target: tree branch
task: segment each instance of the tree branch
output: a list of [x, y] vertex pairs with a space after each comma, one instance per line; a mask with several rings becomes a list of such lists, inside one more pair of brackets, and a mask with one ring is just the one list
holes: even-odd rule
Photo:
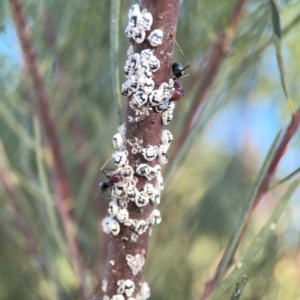
[[[144, 266], [141, 271], [134, 275], [126, 260], [126, 255], [134, 255], [139, 254], [145, 257], [147, 253], [149, 237], [149, 227], [146, 232], [139, 236], [136, 242], [131, 242], [132, 228], [120, 224], [121, 229], [119, 234], [115, 236], [110, 235], [109, 240], [105, 279], [107, 286], [105, 295], [111, 297], [117, 293], [117, 281], [124, 279], [129, 279], [133, 281], [135, 285], [135, 293], [131, 296], [135, 297], [143, 280]], [[157, 29], [161, 29], [164, 35], [162, 45], [152, 48], [147, 39], [141, 44], [133, 43], [135, 53], [139, 53], [145, 49], [153, 49], [153, 53], [160, 61], [160, 67], [158, 71], [152, 74], [156, 90], [162, 82], [168, 82], [172, 56], [173, 42], [175, 36], [180, 4], [178, 0], [142, 0], [140, 7], [141, 11], [145, 8], [153, 15], [153, 24], [150, 30]], [[159, 146], [161, 141], [162, 127], [162, 114], [149, 109], [149, 115], [143, 121], [137, 122], [129, 122], [128, 117], [136, 115], [128, 103], [130, 99], [128, 97], [126, 113], [126, 141], [134, 141], [136, 137], [143, 141], [142, 146], [144, 148], [148, 145], [154, 145]], [[144, 220], [148, 218], [153, 209], [153, 205], [149, 204], [139, 209], [135, 204], [129, 201], [127, 209], [131, 219]], [[128, 155], [129, 164], [135, 170], [138, 164], [145, 163], [152, 167], [158, 164], [158, 158], [151, 162], [145, 160], [141, 153], [132, 154], [132, 147], [127, 143], [126, 148]], [[138, 182], [136, 187], [139, 191], [148, 182], [145, 177], [138, 176]], [[149, 182], [155, 184], [155, 179]]]

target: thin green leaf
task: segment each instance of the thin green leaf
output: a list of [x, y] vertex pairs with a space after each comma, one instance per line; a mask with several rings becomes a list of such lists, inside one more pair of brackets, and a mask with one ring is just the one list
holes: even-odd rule
[[120, 8], [120, 0], [111, 0], [111, 7], [110, 42], [110, 56], [111, 66], [112, 82], [112, 86], [113, 94], [117, 107], [118, 121], [121, 126], [122, 122], [121, 111], [122, 106], [121, 101], [120, 85], [119, 72], [118, 56], [119, 48], [119, 30]]
[[[169, 168], [167, 173], [164, 178], [165, 185], [167, 185], [169, 178], [173, 171], [174, 167], [180, 163], [192, 148], [201, 132], [208, 122], [215, 114], [222, 105], [219, 105], [219, 107], [213, 107], [213, 113], [207, 119], [196, 126], [194, 126], [198, 128], [193, 128], [187, 139], [184, 142], [183, 146], [180, 148], [178, 153], [175, 158], [172, 162]], [[243, 63], [241, 63], [239, 67], [234, 71], [232, 77], [235, 78], [240, 78], [242, 70], [247, 70], [247, 67], [254, 63], [258, 58], [261, 53], [268, 48], [268, 46], [272, 44], [272, 40], [269, 40], [260, 47], [252, 54], [243, 59]], [[300, 13], [283, 29], [282, 34], [284, 36], [288, 34], [300, 21]], [[205, 110], [207, 105], [209, 104], [207, 100], [204, 104], [203, 110]], [[227, 84], [222, 91], [228, 90]], [[226, 96], [229, 97], [230, 95]]]
[[248, 280], [248, 277], [244, 275], [240, 282], [238, 284], [237, 282], [236, 288], [230, 299], [231, 300], [236, 300], [240, 298], [238, 297], [240, 297], [243, 290]]
[[294, 113], [294, 109], [291, 101], [289, 97], [287, 88], [286, 84], [285, 73], [284, 61], [282, 55], [282, 48], [281, 35], [282, 31], [281, 30], [280, 19], [279, 10], [277, 4], [274, 0], [269, 0], [270, 5], [271, 9], [273, 27], [274, 35], [274, 44], [276, 52], [276, 56], [279, 70], [280, 74], [281, 84], [290, 110], [292, 114]]
[[43, 151], [41, 141], [41, 135], [39, 123], [36, 117], [33, 119], [33, 123], [35, 138], [35, 142], [36, 162], [38, 171], [38, 175], [41, 186], [44, 202], [46, 207], [46, 211], [49, 219], [50, 224], [49, 229], [50, 234], [54, 237], [55, 241], [63, 254], [64, 254], [64, 257], [69, 258], [67, 247], [65, 240], [62, 236], [59, 228], [59, 224], [56, 213], [54, 202], [50, 193], [46, 170], [45, 171], [43, 156]]
[[290, 185], [287, 191], [274, 211], [272, 215], [253, 241], [248, 248], [240, 262], [242, 263], [242, 268], [236, 268], [215, 290], [210, 299], [220, 299], [220, 297], [228, 288], [232, 287], [239, 277], [241, 277], [245, 270], [250, 264], [253, 260], [259, 251], [266, 243], [271, 233], [274, 228], [274, 226], [278, 221], [284, 209], [290, 198], [298, 186], [299, 186], [300, 180], [297, 180]]
[[33, 142], [29, 134], [15, 117], [12, 112], [7, 106], [5, 103], [0, 101], [0, 118], [5, 121], [6, 125], [13, 131], [20, 140], [24, 146], [31, 150], [33, 150]]
[[274, 1], [276, 0], [269, 0], [271, 11], [272, 20], [274, 33], [278, 38], [280, 41], [281, 39], [281, 32], [282, 34], [280, 20], [279, 9], [277, 3]]
[[269, 190], [274, 188], [281, 184], [282, 184], [291, 179], [293, 176], [297, 175], [300, 171], [300, 167], [298, 168], [287, 176], [285, 177], [279, 181], [273, 184], [269, 187]]
[[264, 162], [257, 178], [253, 186], [248, 200], [238, 223], [236, 227], [236, 231], [233, 236], [224, 256], [223, 263], [219, 267], [218, 274], [219, 272], [218, 282], [222, 277], [233, 255], [240, 236], [242, 230], [247, 220], [247, 218], [255, 200], [261, 183], [264, 178], [271, 161], [275, 153], [277, 144], [280, 136], [281, 131], [280, 131], [276, 136], [274, 141], [270, 149]]

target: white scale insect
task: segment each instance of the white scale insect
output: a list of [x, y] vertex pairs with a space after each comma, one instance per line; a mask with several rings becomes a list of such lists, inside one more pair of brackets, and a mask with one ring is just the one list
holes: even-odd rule
[[134, 50], [133, 45], [130, 45], [127, 51], [127, 56], [129, 57], [134, 54]]
[[133, 92], [131, 88], [131, 81], [129, 79], [124, 83], [122, 85], [121, 90], [121, 94], [124, 96], [131, 96]]
[[141, 92], [136, 94], [132, 97], [132, 100], [131, 100], [134, 105], [138, 108], [139, 108], [145, 104], [147, 103], [148, 98], [147, 94], [145, 94]]
[[156, 190], [151, 183], [147, 183], [139, 192], [139, 197], [135, 202], [138, 207], [142, 207], [146, 205], [151, 201], [153, 203], [158, 203], [160, 202], [160, 198], [159, 191]]
[[148, 95], [151, 93], [155, 85], [154, 81], [151, 79], [147, 79], [144, 85], [143, 89], [145, 94]]
[[153, 18], [151, 13], [144, 9], [142, 12], [142, 17], [138, 25], [141, 30], [145, 30], [150, 31], [153, 22]]
[[125, 297], [122, 295], [113, 295], [111, 299], [112, 300], [125, 300]]
[[161, 223], [161, 214], [159, 210], [155, 209], [151, 212], [151, 213], [149, 217], [149, 221], [151, 225], [155, 225]]
[[140, 235], [147, 231], [148, 226], [147, 222], [144, 220], [141, 220], [137, 221], [137, 222], [135, 226], [135, 229], [136, 233]]
[[108, 212], [112, 217], [117, 215], [119, 210], [119, 207], [116, 200], [113, 200], [109, 202]]
[[151, 183], [146, 183], [142, 189], [141, 187], [140, 193], [142, 193], [146, 195], [150, 198], [154, 196], [155, 190], [155, 189]]
[[152, 31], [149, 36], [148, 39], [152, 47], [156, 47], [162, 44], [163, 35], [163, 31], [160, 29], [156, 29]]
[[148, 161], [152, 161], [156, 158], [157, 154], [157, 146], [148, 145], [146, 148], [143, 148], [142, 153], [143, 157]]
[[163, 98], [160, 103], [156, 106], [155, 107], [155, 111], [158, 113], [162, 112], [168, 109], [169, 103], [170, 103], [169, 100], [171, 99], [172, 95], [170, 94], [164, 94]]
[[153, 90], [149, 95], [149, 101], [152, 106], [156, 106], [163, 100], [164, 96], [163, 91], [162, 91], [158, 89], [159, 90]]
[[149, 202], [149, 196], [144, 194], [145, 193], [142, 193], [140, 192], [138, 197], [136, 198], [135, 202], [137, 206], [138, 207], [142, 207], [148, 204]]
[[157, 152], [159, 159], [159, 164], [166, 164], [168, 161], [168, 153], [167, 155], [168, 146], [164, 145], [160, 145], [160, 147], [159, 147]]
[[121, 137], [125, 138], [126, 131], [125, 124], [124, 122], [123, 124], [118, 127], [118, 132], [123, 136]]
[[125, 32], [129, 38], [133, 38], [137, 43], [142, 43], [144, 40], [146, 35], [145, 30], [149, 31], [151, 28], [153, 21], [153, 19], [152, 14], [145, 9], [141, 12], [138, 4], [134, 4], [130, 9], [128, 14], [129, 22], [129, 23], [125, 31]]
[[106, 216], [102, 221], [102, 223], [103, 231], [108, 234], [111, 233], [114, 235], [118, 235], [120, 231], [120, 227], [119, 223], [110, 216]]
[[[142, 189], [144, 194], [149, 196], [149, 201], [153, 203], [154, 204], [159, 204], [160, 202], [160, 193], [158, 189], [154, 188], [154, 186], [152, 184], [148, 183]], [[158, 175], [158, 177], [163, 177], [160, 175]]]
[[116, 166], [119, 167], [123, 167], [128, 164], [127, 155], [128, 155], [127, 151], [117, 151], [112, 154], [112, 157]]
[[173, 136], [171, 132], [168, 130], [163, 130], [161, 138], [161, 143], [169, 148], [170, 145], [172, 140], [173, 140]]
[[164, 188], [163, 178], [161, 174], [160, 174], [156, 177], [157, 183], [157, 187], [159, 191], [163, 190]]
[[119, 280], [117, 283], [117, 284], [119, 287], [117, 291], [118, 294], [124, 294], [128, 297], [132, 296], [132, 293], [133, 295], [135, 289], [135, 285], [133, 281], [128, 279], [126, 280]]
[[123, 208], [119, 210], [117, 214], [117, 218], [119, 221], [119, 222], [123, 223], [127, 221], [129, 218], [129, 214], [126, 208]]
[[118, 132], [119, 133], [116, 133], [113, 137], [112, 141], [113, 147], [119, 150], [123, 148], [123, 139], [122, 135]]
[[141, 287], [138, 295], [137, 298], [138, 299], [142, 300], [147, 299], [150, 297], [150, 288], [147, 282], [143, 282], [141, 285]]
[[137, 254], [134, 256], [130, 254], [127, 254], [126, 257], [127, 262], [128, 266], [132, 269], [132, 273], [133, 275], [137, 275], [142, 269], [145, 263], [145, 256], [141, 254]]
[[162, 121], [163, 125], [168, 125], [171, 121], [173, 118], [173, 111], [167, 111], [169, 110], [165, 111], [162, 114]]
[[136, 172], [137, 174], [141, 176], [145, 176], [148, 180], [150, 180], [154, 179], [157, 175], [161, 174], [161, 167], [158, 165], [154, 166], [156, 167], [151, 167], [146, 164], [141, 164], [137, 167]]
[[136, 75], [132, 75], [129, 80], [130, 82], [130, 89], [131, 89], [133, 93], [137, 92], [139, 88], [139, 79]]
[[149, 60], [149, 65], [150, 69], [152, 72], [156, 72], [160, 67], [160, 61], [153, 55], [152, 55]]
[[[150, 202], [151, 200], [153, 204], [160, 204], [160, 193], [156, 188], [155, 191], [152, 197], [150, 197]], [[162, 177], [161, 175], [160, 177]]]
[[142, 53], [140, 55], [142, 59], [144, 59], [149, 60], [153, 54], [152, 50], [150, 49], [146, 49], [140, 52]]
[[128, 165], [124, 166], [124, 167], [120, 169], [120, 173], [124, 182], [129, 183], [131, 183], [136, 184], [137, 178], [134, 177], [134, 172], [132, 167]]
[[135, 220], [131, 219], [127, 219], [124, 223], [125, 226], [130, 226], [128, 227], [135, 226]]
[[139, 192], [134, 185], [129, 185], [126, 190], [125, 195], [126, 198], [131, 201], [136, 201], [136, 200], [139, 196]]
[[130, 65], [132, 69], [137, 69], [140, 62], [141, 58], [139, 53], [135, 53], [130, 57], [129, 62], [130, 60]]
[[110, 196], [115, 199], [119, 199], [123, 198], [123, 197], [125, 194], [126, 185], [122, 184], [118, 184], [120, 183], [117, 184], [113, 186], [112, 187], [110, 191]]

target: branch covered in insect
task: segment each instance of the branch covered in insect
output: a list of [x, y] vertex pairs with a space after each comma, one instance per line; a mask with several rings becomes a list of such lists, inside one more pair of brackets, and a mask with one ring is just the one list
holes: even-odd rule
[[160, 193], [164, 186], [161, 166], [168, 162], [168, 152], [173, 136], [170, 131], [162, 128], [171, 122], [176, 103], [181, 97], [184, 91], [180, 84], [180, 79], [183, 75], [185, 69], [179, 64], [173, 64], [173, 75], [170, 79], [171, 57], [167, 54], [172, 52], [174, 38], [179, 9], [179, 0], [153, 2], [149, 0], [143, 0], [140, 5], [136, 4], [129, 9], [128, 16], [129, 21], [125, 31], [129, 41], [128, 57], [124, 66], [124, 72], [126, 79], [121, 88], [121, 94], [127, 98], [127, 104], [125, 124], [121, 125], [112, 140], [113, 147], [117, 150], [111, 156], [116, 169], [108, 171], [105, 164], [101, 170], [107, 180], [99, 184], [100, 194], [109, 191], [110, 201], [108, 205], [108, 213], [102, 222], [103, 231], [109, 235], [108, 254], [105, 277], [103, 281], [103, 291], [104, 299], [123, 299], [128, 296], [132, 299], [147, 299], [150, 295], [150, 289], [143, 277], [144, 266], [147, 252], [149, 236], [154, 225], [161, 223], [162, 219], [160, 211], [153, 207], [160, 204]]

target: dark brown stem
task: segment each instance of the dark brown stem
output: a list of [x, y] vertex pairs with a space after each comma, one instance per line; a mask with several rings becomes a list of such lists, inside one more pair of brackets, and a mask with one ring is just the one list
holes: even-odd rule
[[186, 121], [179, 137], [174, 148], [172, 155], [169, 161], [169, 166], [170, 168], [180, 149], [190, 133], [199, 117], [202, 111], [204, 101], [206, 100], [211, 90], [212, 85], [218, 73], [220, 67], [224, 59], [231, 50], [231, 45], [233, 36], [236, 31], [238, 23], [243, 13], [243, 10], [247, 1], [245, 0], [237, 0], [233, 11], [231, 16], [230, 21], [228, 28], [223, 31], [219, 38], [213, 46], [209, 55], [208, 62], [206, 60], [204, 64], [208, 66], [202, 72], [206, 74], [205, 78], [200, 87], [189, 112], [187, 116]]
[[[162, 45], [152, 48], [146, 39], [143, 44], [134, 44], [134, 50], [138, 53], [147, 48], [153, 49], [155, 55], [160, 61], [160, 69], [152, 75], [155, 83], [155, 89], [157, 89], [161, 83], [168, 81], [169, 77], [173, 46], [173, 41], [175, 37], [179, 11], [179, 0], [141, 0], [141, 10], [145, 8], [152, 13], [153, 19], [153, 24], [150, 30], [157, 29], [161, 29], [164, 33]], [[136, 288], [133, 297], [135, 296], [139, 289], [140, 284], [143, 280], [144, 269], [134, 276], [126, 260], [126, 255], [147, 254], [149, 235], [149, 230], [139, 236], [137, 242], [133, 243], [131, 240], [132, 229], [121, 224], [121, 230], [118, 236], [114, 236], [110, 235], [108, 249], [108, 253], [105, 277], [107, 284], [107, 292], [104, 294], [110, 297], [116, 294], [118, 280], [125, 279], [131, 279], [135, 284]], [[150, 144], [159, 146], [162, 132], [162, 115], [151, 110], [149, 112], [150, 115], [144, 120], [137, 123], [135, 122], [129, 123], [127, 116], [135, 116], [127, 101], [126, 122], [126, 140], [132, 140], [136, 137], [143, 140], [142, 146], [145, 147]], [[127, 208], [131, 219], [143, 220], [147, 219], [153, 209], [152, 205], [147, 205], [142, 208], [137, 208], [135, 204], [129, 203]], [[151, 166], [158, 164], [157, 159], [150, 163], [146, 161], [140, 153], [133, 155], [128, 144], [127, 149], [128, 153], [129, 165], [134, 168], [141, 163], [146, 163]], [[141, 189], [148, 181], [143, 177], [138, 176], [137, 189]], [[114, 261], [114, 267], [108, 261]]]
[[79, 285], [80, 285], [83, 277], [83, 270], [77, 242], [75, 236], [75, 232], [69, 211], [70, 203], [72, 196], [70, 184], [65, 170], [64, 163], [60, 149], [59, 142], [56, 132], [54, 121], [50, 113], [49, 100], [40, 74], [29, 31], [26, 25], [21, 6], [18, 0], [10, 0], [10, 3], [13, 15], [13, 20], [15, 24], [23, 52], [23, 55], [27, 70], [32, 79], [39, 104], [40, 113], [39, 117], [45, 131], [45, 134], [49, 145], [53, 160], [53, 167], [52, 172], [54, 176], [54, 188], [56, 196], [56, 204], [67, 240], [68, 247], [78, 278]]
[[[268, 190], [269, 184], [274, 175], [279, 163], [285, 152], [288, 144], [291, 139], [295, 133], [299, 125], [300, 121], [300, 109], [292, 117], [292, 119], [285, 133], [281, 142], [278, 147], [267, 171], [265, 176], [260, 185], [256, 196], [252, 206], [247, 215], [245, 223], [238, 238], [236, 245], [229, 258], [229, 264], [233, 261], [236, 251], [243, 237], [245, 232], [248, 227], [250, 220], [255, 209], [261, 200], [263, 196]], [[214, 289], [218, 281], [220, 280], [221, 272], [224, 266], [225, 258], [227, 258], [229, 249], [233, 238], [232, 237], [224, 253], [222, 258], [217, 267], [213, 278], [206, 283], [204, 292], [201, 298], [203, 300], [207, 299]]]

